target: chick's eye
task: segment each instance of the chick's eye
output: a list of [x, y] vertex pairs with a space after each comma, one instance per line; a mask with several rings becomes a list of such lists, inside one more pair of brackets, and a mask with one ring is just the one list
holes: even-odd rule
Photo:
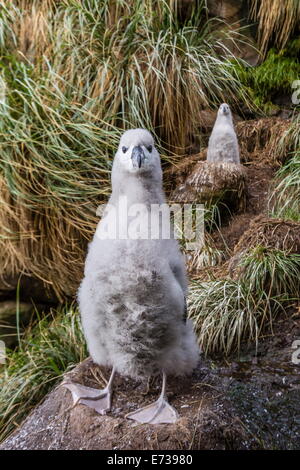
[[127, 152], [128, 148], [127, 149], [124, 145], [122, 148], [122, 152], [125, 153]]
[[147, 147], [148, 152], [151, 153], [152, 151], [152, 145], [151, 145]]

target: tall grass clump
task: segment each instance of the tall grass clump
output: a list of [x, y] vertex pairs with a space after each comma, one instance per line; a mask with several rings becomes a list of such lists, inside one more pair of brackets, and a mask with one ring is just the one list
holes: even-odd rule
[[1, 2], [0, 23], [0, 214], [1, 271], [13, 275], [21, 271], [32, 274], [50, 284], [60, 297], [73, 294], [82, 274], [82, 264], [87, 242], [91, 237], [96, 224], [95, 210], [99, 203], [105, 201], [109, 192], [111, 160], [121, 133], [126, 128], [135, 126], [148, 128], [160, 139], [164, 162], [173, 155], [183, 155], [187, 153], [199, 125], [201, 108], [224, 101], [234, 104], [243, 93], [243, 88], [234, 75], [230, 52], [222, 43], [225, 34], [234, 42], [236, 33], [226, 33], [212, 25], [203, 1], [185, 19], [178, 11], [177, 2], [88, 0], [40, 1], [15, 0], [11, 2]]
[[21, 421], [29, 412], [45, 395], [61, 377], [63, 373], [84, 359], [87, 354], [84, 337], [80, 325], [78, 312], [71, 308], [65, 309], [43, 318], [21, 338], [19, 348], [14, 351], [8, 352], [6, 362], [0, 369], [0, 441], [4, 439]]
[[81, 107], [59, 91], [59, 79], [57, 78], [57, 91], [52, 90], [49, 84], [50, 77], [34, 80], [32, 68], [18, 62], [5, 71], [6, 84], [11, 87], [6, 95], [7, 102], [0, 106], [2, 111], [0, 131], [1, 147], [0, 170], [1, 235], [0, 240], [2, 270], [9, 273], [28, 272], [52, 284], [57, 293], [71, 293], [73, 281], [80, 278], [82, 260], [86, 244], [97, 221], [95, 211], [98, 204], [104, 200], [109, 190], [109, 153], [117, 141], [118, 131], [106, 125], [101, 128], [83, 117]]
[[[199, 112], [205, 106], [217, 104], [226, 97], [230, 102], [236, 102], [236, 92], [241, 90], [239, 82], [235, 79], [231, 70], [233, 66], [228, 59], [233, 57], [223, 43], [225, 37], [233, 42], [240, 37], [234, 33], [226, 33], [225, 29], [217, 31], [207, 16], [205, 2], [198, 2], [197, 7], [184, 22], [179, 20], [176, 7], [177, 2], [142, 0], [126, 2], [119, 0], [112, 3], [107, 0], [72, 1], [63, 13], [64, 37], [67, 44], [64, 56], [60, 53], [54, 66], [73, 84], [79, 95], [85, 94], [91, 97], [88, 107], [94, 114], [104, 117], [103, 113], [112, 117], [115, 123], [129, 122], [133, 126], [142, 126], [157, 132], [165, 147], [177, 153], [185, 153], [189, 146], [189, 139], [196, 129], [200, 121]], [[86, 80], [82, 82], [83, 73]]]
[[283, 302], [300, 298], [300, 254], [296, 253], [289, 253], [284, 251], [259, 245], [249, 250], [242, 256], [236, 268], [241, 270], [240, 277], [247, 283], [252, 292], [257, 292], [264, 291], [270, 297], [277, 298], [278, 301]]
[[281, 147], [285, 148], [293, 152], [295, 152], [299, 151], [300, 147], [300, 131], [299, 133], [300, 125], [300, 108], [298, 105], [295, 110], [295, 114], [292, 120], [291, 124], [284, 134], [282, 138], [281, 145]]
[[275, 183], [275, 188], [272, 194], [270, 203], [271, 205], [271, 216], [294, 220], [300, 222], [300, 151], [294, 153], [288, 162], [277, 173]]
[[295, 30], [299, 30], [300, 14], [300, 4], [298, 0], [251, 0], [251, 7], [250, 14], [251, 18], [258, 22], [258, 40], [262, 53], [265, 54], [270, 44], [273, 44], [280, 49], [284, 47]]
[[300, 222], [300, 138], [300, 113], [298, 113], [293, 120], [289, 128], [284, 135], [280, 143], [281, 151], [288, 150], [290, 151], [289, 157], [286, 163], [277, 172], [274, 183], [274, 188], [270, 195], [269, 202], [269, 212], [272, 217], [279, 217], [284, 219], [288, 219]]
[[201, 348], [205, 354], [221, 354], [226, 356], [232, 353], [240, 351], [242, 343], [250, 344], [253, 343], [258, 344], [258, 338], [266, 323], [270, 322], [270, 315], [271, 309], [270, 300], [263, 291], [259, 295], [251, 290], [247, 283], [229, 279], [221, 279], [212, 281], [206, 282], [193, 281], [189, 290], [188, 305], [189, 317], [193, 320], [199, 343]]
[[300, 300], [300, 253], [291, 253], [258, 245], [245, 251], [234, 268], [237, 275], [235, 279], [219, 279], [206, 282], [196, 282], [192, 283], [188, 300], [190, 318], [194, 321], [200, 345], [206, 354], [215, 353], [226, 355], [240, 351], [242, 345], [247, 345], [254, 343], [257, 347], [260, 336], [267, 330], [272, 331], [273, 320], [291, 304]]

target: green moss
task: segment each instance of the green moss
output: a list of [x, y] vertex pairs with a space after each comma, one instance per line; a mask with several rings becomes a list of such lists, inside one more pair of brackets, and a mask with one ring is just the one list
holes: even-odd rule
[[276, 112], [279, 108], [273, 101], [282, 94], [292, 93], [291, 85], [294, 80], [298, 80], [300, 75], [300, 64], [298, 57], [300, 50], [300, 37], [288, 43], [287, 48], [278, 51], [272, 47], [268, 53], [266, 58], [263, 63], [255, 67], [247, 66], [241, 62], [234, 66], [238, 79], [245, 86], [255, 105], [268, 115]]

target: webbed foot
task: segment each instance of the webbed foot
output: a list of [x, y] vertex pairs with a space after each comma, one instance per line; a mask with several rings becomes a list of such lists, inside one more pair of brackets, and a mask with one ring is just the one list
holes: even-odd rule
[[177, 411], [168, 403], [167, 399], [160, 397], [157, 401], [149, 405], [139, 409], [126, 415], [127, 419], [132, 419], [140, 423], [158, 424], [167, 423], [174, 423], [177, 421], [178, 417]]
[[107, 387], [102, 390], [97, 389], [84, 386], [80, 384], [71, 382], [66, 382], [61, 384], [70, 390], [72, 394], [74, 406], [78, 404], [83, 404], [93, 409], [100, 414], [104, 414], [111, 409], [111, 398], [112, 394], [109, 388]]
[[112, 389], [113, 382], [115, 375], [117, 369], [113, 368], [109, 381], [106, 387], [102, 390], [92, 388], [76, 383], [67, 380], [61, 384], [63, 386], [67, 388], [71, 391], [74, 403], [73, 406], [75, 406], [78, 404], [83, 404], [93, 409], [100, 414], [105, 414], [111, 409]]

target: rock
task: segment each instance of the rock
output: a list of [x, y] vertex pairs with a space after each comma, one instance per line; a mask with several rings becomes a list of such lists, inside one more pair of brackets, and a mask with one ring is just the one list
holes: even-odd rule
[[[14, 347], [17, 343], [17, 318], [16, 314], [17, 310], [17, 303], [14, 301], [2, 301], [0, 304], [0, 340], [4, 341], [6, 347], [10, 348]], [[19, 302], [19, 308], [20, 330], [22, 332], [25, 326], [28, 325], [34, 313], [34, 307], [32, 303]]]
[[[125, 418], [126, 414], [144, 404], [150, 403], [157, 398], [161, 381], [159, 380], [147, 396], [142, 394], [145, 384], [126, 379], [117, 375], [112, 411], [104, 416], [98, 414], [93, 410], [83, 405], [72, 406], [71, 392], [63, 387], [57, 387], [49, 393], [44, 402], [35, 409], [17, 430], [0, 445], [0, 449], [66, 449], [101, 450], [106, 449], [125, 450], [141, 450], [202, 449], [246, 449], [248, 437], [241, 423], [237, 422], [231, 407], [215, 385], [214, 376], [206, 377], [206, 368], [203, 373], [199, 368], [191, 378], [187, 379], [170, 378], [168, 385], [168, 393], [171, 404], [175, 406], [180, 416], [179, 420], [174, 424], [148, 425], [139, 425]], [[75, 381], [99, 388], [99, 383], [95, 383], [93, 376], [97, 371], [97, 366], [88, 358], [67, 375]], [[107, 378], [110, 371], [101, 367], [101, 371]], [[214, 396], [219, 398], [214, 401]], [[207, 386], [208, 381], [212, 384]]]
[[[247, 1], [235, 0], [207, 0], [207, 5], [209, 14], [212, 18], [216, 17], [224, 21], [227, 25], [225, 29], [229, 30], [238, 31], [241, 27], [250, 26], [243, 30], [243, 35], [247, 37], [247, 41], [245, 41], [240, 45], [237, 40], [236, 44], [231, 41], [228, 41], [225, 37], [223, 40], [223, 44], [227, 46], [234, 55], [236, 57], [245, 60], [249, 65], [254, 66], [258, 64], [261, 59], [261, 57], [258, 50], [254, 32], [250, 22], [246, 22], [249, 17], [249, 6]], [[223, 29], [225, 25], [215, 22], [215, 29]]]
[[225, 20], [229, 20], [235, 17], [239, 14], [242, 8], [242, 4], [241, 0], [207, 0], [207, 5], [210, 16], [214, 16], [219, 17]]
[[[74, 406], [68, 389], [58, 386], [47, 395], [44, 401], [35, 408], [24, 421], [0, 446], [0, 450], [77, 450], [126, 450], [200, 450], [281, 449], [299, 449], [300, 443], [299, 407], [300, 393], [299, 365], [291, 363], [292, 345], [300, 325], [298, 316], [274, 326], [275, 337], [267, 339], [264, 343], [264, 355], [257, 357], [255, 346], [251, 350], [247, 349], [247, 360], [227, 361], [224, 368], [224, 361], [201, 359], [199, 366], [189, 378], [168, 378], [168, 395], [171, 405], [175, 407], [179, 414], [179, 420], [174, 424], [149, 425], [149, 424], [138, 425], [124, 417], [127, 413], [155, 400], [160, 392], [161, 378], [151, 381], [149, 393], [143, 394], [147, 384], [116, 375], [116, 380], [111, 412], [103, 416], [83, 405]], [[67, 378], [85, 385], [98, 388], [103, 386], [101, 377], [109, 378], [110, 370], [105, 368], [96, 366], [91, 359], [87, 359], [66, 374]], [[278, 338], [285, 339], [284, 345], [277, 343]]]

